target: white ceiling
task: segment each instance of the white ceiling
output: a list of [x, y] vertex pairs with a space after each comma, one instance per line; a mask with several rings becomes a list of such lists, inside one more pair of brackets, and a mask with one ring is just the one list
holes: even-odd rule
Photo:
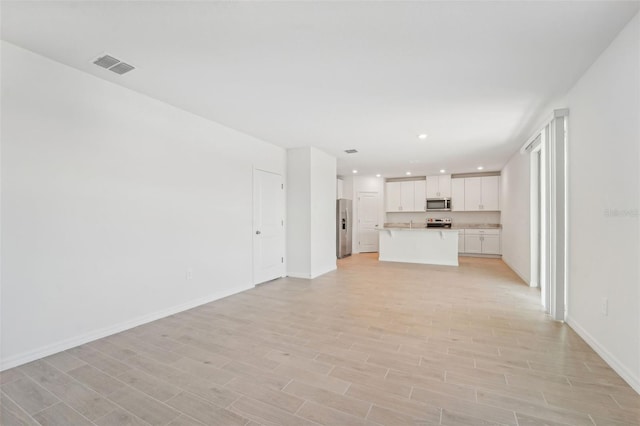
[[[474, 171], [479, 164], [487, 170], [499, 170], [526, 139], [546, 105], [563, 96], [638, 10], [640, 2], [587, 1], [437, 2], [165, 2], [146, 1], [2, 2], [2, 39], [45, 56], [283, 147], [315, 146], [337, 157], [339, 173], [348, 174], [355, 167], [363, 174], [403, 175], [409, 169], [416, 175], [437, 173], [442, 168], [455, 173]], [[137, 67], [134, 71], [121, 77], [90, 63], [104, 51]], [[348, 156], [343, 150], [355, 147], [360, 153]], [[417, 140], [420, 132], [430, 135], [426, 141]]]

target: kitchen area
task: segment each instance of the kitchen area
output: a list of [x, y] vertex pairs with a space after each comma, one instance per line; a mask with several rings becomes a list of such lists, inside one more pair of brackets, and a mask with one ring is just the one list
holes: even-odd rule
[[[337, 202], [337, 257], [342, 258], [356, 252], [377, 251], [379, 261], [385, 261], [457, 266], [459, 256], [501, 257], [500, 194], [500, 171], [475, 173], [389, 178], [378, 177], [378, 212], [374, 214], [356, 206], [361, 204], [362, 193], [355, 190], [349, 191], [348, 187], [355, 179], [338, 180], [338, 197], [343, 198]], [[371, 217], [376, 217], [374, 228], [377, 241], [376, 250], [359, 250], [361, 236], [367, 238], [367, 234], [363, 232], [362, 222], [372, 222]], [[347, 199], [351, 195], [355, 200]], [[368, 238], [374, 238], [370, 232]]]

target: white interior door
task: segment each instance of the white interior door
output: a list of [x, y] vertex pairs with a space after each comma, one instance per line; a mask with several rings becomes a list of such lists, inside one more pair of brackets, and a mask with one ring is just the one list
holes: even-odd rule
[[359, 252], [377, 252], [379, 244], [378, 230], [379, 224], [379, 200], [377, 192], [360, 192], [358, 195], [358, 244]]
[[253, 271], [254, 285], [284, 276], [284, 195], [283, 183], [281, 175], [260, 170], [254, 170], [253, 215], [253, 245], [254, 249], [253, 264]]

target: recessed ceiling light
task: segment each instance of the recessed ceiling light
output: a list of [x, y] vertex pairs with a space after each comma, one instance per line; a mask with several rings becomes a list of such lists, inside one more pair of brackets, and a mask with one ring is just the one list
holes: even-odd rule
[[353, 154], [359, 152], [355, 149], [348, 149], [343, 151], [348, 154]]
[[376, 174], [376, 177], [381, 177], [381, 174]]
[[412, 172], [408, 171], [407, 170], [406, 175], [411, 175], [411, 173]]
[[441, 169], [440, 172], [440, 173], [444, 173], [447, 171], [445, 169]]
[[358, 172], [355, 168], [352, 172], [353, 174], [357, 174]]
[[483, 166], [479, 166], [478, 168], [477, 166], [477, 170], [482, 170], [485, 168]]
[[427, 139], [428, 135], [426, 134], [419, 134], [418, 137], [420, 140], [424, 140]]

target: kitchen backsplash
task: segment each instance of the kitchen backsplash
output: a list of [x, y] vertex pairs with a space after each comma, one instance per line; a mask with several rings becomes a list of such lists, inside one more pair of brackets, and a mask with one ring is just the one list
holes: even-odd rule
[[500, 224], [500, 212], [414, 212], [387, 212], [385, 223], [404, 223], [412, 221], [415, 222], [425, 222], [427, 217], [438, 218], [443, 218], [447, 217], [451, 218], [454, 224], [475, 224], [479, 223], [486, 224]]

